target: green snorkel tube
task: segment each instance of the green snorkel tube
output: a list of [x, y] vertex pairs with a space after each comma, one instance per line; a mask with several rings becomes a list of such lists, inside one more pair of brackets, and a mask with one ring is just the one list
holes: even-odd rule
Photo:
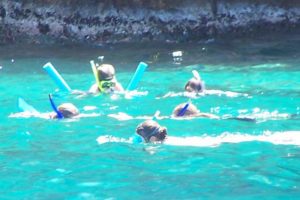
[[54, 111], [57, 115], [58, 120], [59, 119], [63, 119], [64, 118], [62, 113], [57, 109], [56, 105], [55, 105], [53, 100], [51, 94], [49, 94], [49, 100], [51, 104], [51, 106]]

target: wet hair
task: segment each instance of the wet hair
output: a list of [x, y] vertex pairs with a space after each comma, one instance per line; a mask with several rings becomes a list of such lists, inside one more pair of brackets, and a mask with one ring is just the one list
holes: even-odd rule
[[97, 66], [98, 77], [100, 81], [104, 81], [102, 80], [108, 81], [113, 79], [115, 75], [115, 70], [113, 66], [109, 64], [103, 64], [98, 67]]
[[61, 112], [64, 118], [70, 118], [75, 116], [79, 114], [79, 110], [71, 103], [64, 103], [59, 106], [58, 107], [59, 112]]
[[155, 137], [155, 141], [164, 141], [167, 135], [167, 131], [166, 127], [162, 127], [155, 121], [151, 120], [147, 120], [140, 124], [139, 124], [137, 128], [136, 129], [136, 133], [144, 138], [145, 142], [150, 142], [151, 137]]
[[[189, 117], [195, 116], [201, 112], [197, 109], [197, 107], [191, 103], [189, 103], [189, 104], [186, 111], [184, 112], [183, 116], [180, 116], [183, 117], [187, 117], [191, 116]], [[187, 103], [183, 103], [178, 105], [174, 108], [174, 109], [172, 113], [175, 117], [181, 117], [179, 116], [179, 114], [186, 104]]]
[[204, 88], [204, 84], [203, 84], [202, 80], [196, 79], [197, 78], [192, 78], [186, 83], [185, 88], [185, 90], [189, 92], [203, 92]]

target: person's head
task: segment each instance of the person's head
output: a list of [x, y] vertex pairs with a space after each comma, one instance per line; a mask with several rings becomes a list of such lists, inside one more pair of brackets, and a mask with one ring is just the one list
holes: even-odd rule
[[112, 88], [115, 86], [115, 80], [114, 82], [115, 76], [115, 70], [113, 66], [109, 64], [103, 64], [98, 67], [97, 68], [97, 74], [99, 81], [98, 85], [100, 90], [104, 91], [105, 90]]
[[112, 80], [115, 76], [115, 70], [113, 66], [109, 64], [103, 64], [98, 67], [97, 66], [97, 70], [99, 81], [108, 81]]
[[148, 143], [149, 142], [160, 142], [164, 141], [167, 135], [167, 131], [166, 127], [163, 127], [159, 125], [156, 121], [151, 120], [147, 120], [140, 124], [139, 124], [137, 128], [136, 129], [136, 133], [142, 137], [143, 137], [144, 141]]
[[197, 116], [200, 112], [195, 105], [194, 105], [190, 102], [188, 105], [188, 106], [183, 114], [181, 113], [182, 109], [186, 106], [186, 103], [183, 103], [176, 106], [173, 111], [172, 114], [175, 117], [190, 117]]
[[[79, 114], [79, 110], [71, 103], [64, 103], [62, 104], [57, 108], [59, 112], [63, 115], [64, 118], [71, 118]], [[52, 118], [57, 118], [57, 114], [54, 114], [56, 115]]]
[[192, 78], [187, 82], [185, 86], [185, 90], [188, 92], [193, 92], [198, 93], [203, 92], [204, 88], [204, 85], [201, 79], [197, 79], [193, 77], [194, 78]]

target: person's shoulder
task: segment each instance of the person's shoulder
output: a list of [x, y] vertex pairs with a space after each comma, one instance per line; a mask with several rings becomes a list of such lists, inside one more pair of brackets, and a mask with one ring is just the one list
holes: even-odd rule
[[93, 84], [90, 88], [88, 92], [91, 93], [95, 94], [99, 92], [98, 85], [97, 84]]

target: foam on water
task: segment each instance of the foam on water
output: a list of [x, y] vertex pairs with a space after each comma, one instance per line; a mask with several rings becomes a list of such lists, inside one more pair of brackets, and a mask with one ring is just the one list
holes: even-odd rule
[[[261, 135], [254, 135], [238, 133], [229, 133], [225, 132], [219, 136], [214, 137], [205, 135], [203, 136], [181, 137], [168, 136], [166, 140], [163, 144], [165, 145], [180, 146], [208, 147], [216, 147], [222, 144], [227, 143], [232, 143], [255, 142], [253, 141], [262, 142], [266, 142], [271, 143], [277, 145], [300, 145], [300, 131], [292, 131], [274, 132], [266, 131]], [[99, 136], [97, 139], [98, 144], [111, 143], [111, 142], [118, 143], [132, 143], [132, 140], [130, 139], [121, 138], [109, 135], [105, 135], [103, 136]]]
[[233, 98], [238, 97], [242, 97], [240, 96], [246, 97], [250, 97], [249, 95], [245, 93], [241, 93], [229, 91], [215, 90], [205, 90], [204, 92], [196, 94], [195, 93], [185, 92], [169, 92], [163, 96], [161, 97], [157, 97], [156, 99], [166, 98], [171, 97], [179, 97], [181, 96], [191, 98], [197, 98], [202, 97], [206, 95], [210, 95], [225, 96]]

